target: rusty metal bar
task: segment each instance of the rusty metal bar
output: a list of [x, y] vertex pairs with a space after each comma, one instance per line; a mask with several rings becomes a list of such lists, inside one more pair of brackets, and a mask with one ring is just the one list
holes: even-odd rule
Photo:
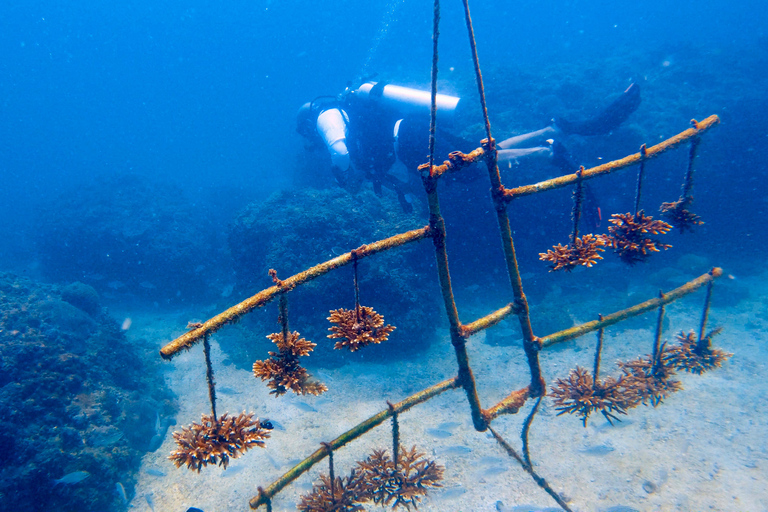
[[447, 316], [449, 321], [451, 341], [454, 349], [459, 370], [457, 379], [467, 396], [475, 429], [479, 431], [485, 431], [487, 427], [480, 402], [473, 373], [469, 365], [466, 343], [458, 313], [453, 292], [448, 264], [448, 258], [445, 243], [446, 232], [444, 219], [441, 214], [439, 199], [437, 192], [437, 178], [424, 173], [422, 177], [427, 194], [430, 217], [430, 229], [435, 249], [436, 263], [437, 272]]
[[470, 323], [462, 325], [461, 330], [462, 335], [467, 338], [497, 324], [511, 314], [517, 314], [517, 310], [514, 304], [511, 303], [493, 312]]
[[665, 294], [661, 297], [652, 299], [606, 316], [601, 320], [592, 321], [539, 338], [543, 348], [559, 343], [577, 338], [586, 334], [617, 323], [626, 319], [646, 313], [691, 293], [722, 276], [723, 272], [722, 268], [716, 267], [707, 273]]
[[[441, 382], [417, 393], [365, 420], [327, 444], [332, 450], [336, 450], [371, 430], [382, 423], [394, 413], [400, 413], [428, 400], [448, 390], [453, 389], [459, 386], [458, 378], [453, 378]], [[260, 489], [260, 494], [250, 500], [249, 505], [253, 510], [264, 504], [294, 480], [313, 466], [324, 459], [328, 454], [329, 449], [323, 446], [283, 475], [266, 489]]]
[[[582, 177], [587, 180], [611, 173], [659, 156], [665, 152], [674, 148], [690, 139], [698, 137], [718, 124], [720, 120], [717, 115], [712, 115], [700, 122], [692, 121], [692, 127], [662, 142], [647, 149], [644, 155], [638, 153], [585, 170]], [[574, 184], [578, 179], [577, 174], [569, 174], [534, 184], [504, 190], [504, 198], [508, 202], [516, 198], [550, 190], [561, 188]]]
[[[206, 321], [201, 326], [190, 331], [177, 338], [163, 347], [159, 353], [164, 359], [169, 360], [183, 350], [187, 350], [206, 336], [215, 332], [228, 323], [232, 323], [251, 311], [268, 303], [283, 291], [289, 291], [300, 285], [317, 278], [331, 271], [353, 262], [352, 252], [347, 252], [337, 257], [317, 265], [286, 279], [282, 281], [282, 288], [275, 286], [265, 289], [249, 298]], [[402, 245], [429, 237], [431, 233], [429, 225], [425, 227], [400, 234], [357, 248], [355, 252], [358, 259], [373, 255]]]

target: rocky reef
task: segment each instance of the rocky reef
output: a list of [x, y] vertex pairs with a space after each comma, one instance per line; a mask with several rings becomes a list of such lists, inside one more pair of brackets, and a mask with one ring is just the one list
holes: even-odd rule
[[74, 502], [82, 512], [126, 509], [125, 494], [116, 492], [121, 488], [129, 497], [141, 456], [148, 448], [160, 417], [170, 417], [175, 407], [170, 393], [158, 377], [159, 363], [153, 351], [130, 346], [120, 326], [102, 310], [96, 290], [82, 282], [60, 287], [40, 284], [6, 273], [0, 273], [0, 442], [5, 454], [0, 473], [0, 511], [70, 510]]

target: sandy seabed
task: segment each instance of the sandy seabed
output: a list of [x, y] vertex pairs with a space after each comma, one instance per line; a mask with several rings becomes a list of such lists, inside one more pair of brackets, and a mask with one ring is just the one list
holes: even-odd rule
[[[736, 354], [721, 369], [702, 375], [681, 374], [684, 390], [669, 397], [658, 408], [639, 406], [612, 427], [600, 415], [591, 417], [586, 429], [577, 417], [557, 416], [550, 399], [545, 399], [530, 431], [530, 447], [535, 470], [578, 512], [730, 511], [739, 512], [768, 512], [768, 406], [768, 274], [739, 284], [749, 289], [749, 298], [728, 309], [712, 309], [709, 326], [725, 326], [714, 345]], [[144, 456], [130, 508], [160, 512], [185, 512], [191, 505], [207, 512], [246, 511], [250, 499], [321, 445], [385, 408], [387, 399], [394, 403], [455, 373], [455, 357], [447, 335], [418, 361], [385, 364], [361, 363], [315, 372], [330, 388], [323, 396], [274, 396], [250, 372], [228, 365], [213, 336], [212, 351], [217, 384], [219, 413], [249, 411], [278, 423], [264, 449], [255, 448], [232, 462], [228, 470], [211, 466], [199, 473], [174, 466], [166, 457], [175, 447], [170, 428], [160, 449]], [[502, 450], [489, 433], [474, 431], [464, 391], [451, 390], [400, 415], [400, 435], [403, 446], [415, 445], [445, 467], [445, 481], [418, 506], [419, 511], [513, 511], [557, 509], [556, 503]], [[468, 348], [482, 403], [486, 407], [526, 384], [527, 366], [520, 346], [492, 346], [483, 334], [471, 338]], [[197, 347], [167, 363], [166, 379], [181, 403], [176, 428], [200, 421], [201, 414], [210, 412], [201, 347]], [[649, 352], [653, 335], [653, 318], [645, 329], [606, 331], [601, 375], [617, 374], [613, 361], [631, 359]], [[540, 356], [545, 378], [550, 385], [578, 364], [591, 369], [596, 336], [588, 336], [547, 350]], [[390, 421], [334, 453], [336, 475], [346, 474], [375, 448], [391, 448]], [[184, 313], [171, 316], [146, 314], [134, 316], [129, 336], [161, 345], [184, 331], [177, 319]], [[670, 340], [677, 332], [698, 328], [703, 293], [667, 307], [670, 324], [663, 337]], [[309, 492], [320, 473], [329, 471], [325, 460], [308, 471], [273, 499], [273, 511], [294, 511], [301, 495]], [[530, 401], [518, 414], [497, 418], [493, 427], [519, 451], [521, 425], [532, 405]], [[368, 504], [366, 510], [380, 510]]]

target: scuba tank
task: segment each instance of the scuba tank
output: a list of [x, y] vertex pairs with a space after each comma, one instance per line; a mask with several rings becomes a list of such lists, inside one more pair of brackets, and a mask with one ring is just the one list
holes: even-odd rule
[[302, 105], [297, 115], [297, 131], [310, 141], [320, 139], [331, 155], [332, 165], [345, 173], [350, 165], [350, 158], [346, 142], [348, 117], [346, 113], [339, 106], [337, 101], [329, 101], [325, 98], [319, 98], [327, 101], [315, 101]]
[[[384, 107], [390, 108], [404, 114], [429, 114], [431, 106], [431, 92], [379, 82], [366, 82], [352, 92], [361, 98], [378, 102]], [[444, 94], [436, 94], [437, 115], [439, 119], [451, 119], [456, 110], [461, 98]]]
[[332, 164], [343, 172], [346, 172], [350, 165], [350, 157], [346, 142], [347, 132], [347, 120], [346, 113], [339, 108], [330, 108], [320, 113], [317, 118], [317, 132], [325, 144], [331, 156]]

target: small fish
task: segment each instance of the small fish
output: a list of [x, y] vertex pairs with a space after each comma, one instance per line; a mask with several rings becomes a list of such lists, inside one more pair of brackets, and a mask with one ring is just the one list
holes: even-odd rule
[[221, 472], [221, 477], [230, 477], [235, 475], [241, 472], [244, 468], [244, 466], [240, 465], [238, 466], [228, 466], [226, 470], [222, 473]]
[[446, 430], [438, 429], [434, 428], [426, 429], [426, 433], [434, 438], [443, 439], [447, 438], [452, 436], [452, 433]]
[[453, 487], [444, 489], [437, 494], [436, 493], [436, 498], [443, 500], [447, 500], [454, 499], [464, 494], [467, 490], [461, 485]]
[[152, 476], [161, 477], [167, 476], [166, 475], [166, 473], [159, 469], [155, 468], [147, 468], [146, 473]]
[[577, 450], [581, 453], [592, 456], [604, 456], [616, 450], [615, 448], [607, 444], [601, 444], [582, 448], [582, 449]]
[[225, 387], [217, 387], [216, 389], [221, 393], [225, 395], [234, 395], [241, 394], [241, 392], [233, 388], [224, 386]]
[[507, 468], [503, 466], [496, 465], [494, 466], [490, 466], [481, 472], [483, 476], [494, 476], [503, 473], [508, 470], [507, 469]]
[[279, 422], [271, 418], [263, 420], [264, 422], [268, 422], [272, 425], [273, 429], [280, 431], [285, 431], [285, 427]]
[[302, 411], [307, 412], [317, 412], [317, 409], [305, 402], [301, 401], [297, 402], [294, 402], [293, 405]]
[[146, 493], [144, 496], [145, 499], [152, 512], [155, 512], [155, 503], [153, 497], [151, 493]]
[[127, 504], [128, 502], [127, 494], [123, 485], [121, 482], [117, 482], [115, 486], [115, 490], [117, 494], [123, 503], [123, 504]]
[[465, 455], [471, 453], [471, 448], [463, 445], [454, 445], [450, 446], [437, 448], [434, 451], [435, 455], [442, 456], [446, 456]]
[[110, 446], [116, 443], [123, 437], [123, 433], [119, 431], [108, 433], [100, 433], [92, 436], [91, 441], [92, 446], [97, 447]]
[[83, 471], [75, 471], [77, 472], [72, 472], [65, 475], [61, 478], [54, 481], [54, 487], [59, 484], [64, 485], [70, 485], [78, 483], [84, 480], [90, 476], [90, 473]]
[[265, 454], [268, 460], [272, 466], [276, 469], [279, 469], [283, 466], [277, 462], [267, 451]]

